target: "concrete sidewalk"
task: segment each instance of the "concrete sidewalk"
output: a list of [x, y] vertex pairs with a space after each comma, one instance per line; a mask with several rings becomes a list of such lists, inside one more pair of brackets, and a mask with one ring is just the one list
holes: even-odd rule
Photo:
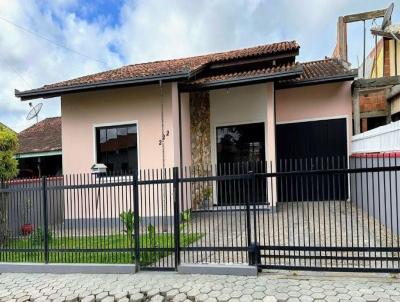
[[133, 301], [300, 301], [304, 302], [311, 301], [400, 301], [400, 283], [399, 276], [372, 274], [314, 273], [296, 273], [284, 272], [266, 273], [253, 277], [194, 275], [180, 275], [175, 273], [144, 272], [134, 275], [96, 275], [74, 274], [61, 275], [41, 274], [0, 274], [0, 301], [83, 301], [87, 302], [102, 301], [106, 302], [119, 301], [124, 302]]

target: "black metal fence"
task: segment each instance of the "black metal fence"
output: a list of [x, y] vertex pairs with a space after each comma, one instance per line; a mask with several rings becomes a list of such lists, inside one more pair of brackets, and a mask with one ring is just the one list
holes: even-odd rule
[[398, 175], [400, 171], [400, 159], [394, 157], [382, 161], [378, 159], [369, 164], [367, 158], [323, 158], [282, 160], [277, 165], [277, 171], [271, 163], [236, 163], [204, 167], [190, 167], [159, 170], [142, 170], [126, 175], [109, 175], [97, 176], [88, 174], [70, 175], [59, 177], [3, 182], [0, 188], [0, 212], [5, 229], [0, 240], [0, 262], [87, 263], [132, 263], [145, 270], [175, 270], [180, 263], [242, 263], [256, 265], [260, 268], [301, 269], [310, 270], [375, 271], [400, 272], [400, 224]]

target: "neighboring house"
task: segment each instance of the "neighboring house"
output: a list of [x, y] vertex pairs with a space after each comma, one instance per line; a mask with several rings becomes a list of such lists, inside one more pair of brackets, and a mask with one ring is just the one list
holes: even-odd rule
[[373, 20], [373, 24], [378, 19], [382, 20], [381, 25], [375, 25], [369, 29], [375, 40], [375, 44], [372, 50], [366, 56], [366, 39], [364, 39], [363, 48], [363, 58], [359, 67], [358, 79], [353, 82], [353, 108], [354, 134], [358, 134], [364, 132], [400, 119], [400, 78], [399, 74], [400, 62], [400, 54], [398, 50], [400, 43], [400, 25], [396, 24], [392, 24], [392, 15], [394, 8], [394, 3], [391, 3], [388, 8], [342, 16], [338, 17], [337, 38], [337, 43], [332, 56], [348, 62], [347, 24], [355, 22], [364, 22], [364, 31], [363, 36], [366, 37], [366, 20]]
[[16, 156], [19, 162], [19, 177], [32, 177], [51, 176], [62, 175], [62, 167], [61, 126], [61, 117], [54, 117], [52, 118], [47, 118], [24, 130], [18, 134], [19, 144], [19, 149]]
[[352, 108], [351, 85], [355, 75], [343, 62], [335, 59], [327, 59], [299, 64], [295, 62], [300, 48], [295, 41], [263, 45], [255, 47], [193, 57], [131, 65], [50, 85], [37, 89], [22, 92], [16, 91], [16, 96], [24, 100], [61, 96], [62, 124], [63, 170], [65, 174], [90, 172], [93, 163], [104, 163], [111, 172], [116, 172], [178, 166], [222, 164], [228, 162], [250, 161], [254, 160], [271, 162], [273, 168], [279, 165], [279, 160], [320, 156], [348, 156], [352, 132]]
[[[400, 65], [400, 53], [398, 49], [400, 46], [400, 42], [396, 39], [400, 38], [399, 26], [392, 25], [382, 30], [374, 28], [370, 31], [377, 36], [377, 43], [366, 59], [366, 67], [365, 78], [370, 80], [379, 79], [384, 82], [380, 86], [378, 81], [377, 87], [373, 84], [363, 90], [359, 97], [360, 107], [361, 127], [360, 131], [364, 132], [386, 124], [390, 122], [399, 120], [400, 116], [400, 99], [396, 96], [400, 90], [396, 88], [396, 95], [392, 95], [391, 89], [400, 83], [398, 78]], [[362, 68], [360, 68], [360, 77], [362, 72]], [[385, 78], [388, 81], [385, 83]]]

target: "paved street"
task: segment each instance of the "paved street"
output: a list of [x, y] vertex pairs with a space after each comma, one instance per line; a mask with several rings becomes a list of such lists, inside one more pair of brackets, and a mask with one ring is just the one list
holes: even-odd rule
[[337, 273], [265, 273], [257, 277], [216, 276], [198, 275], [181, 275], [174, 273], [147, 272], [134, 275], [81, 275], [77, 274], [63, 275], [37, 274], [0, 274], [0, 301], [63, 301], [106, 302], [119, 301], [123, 302], [136, 301], [269, 301], [327, 301], [331, 302], [340, 301], [400, 301], [400, 284], [398, 276], [368, 274], [360, 275]]

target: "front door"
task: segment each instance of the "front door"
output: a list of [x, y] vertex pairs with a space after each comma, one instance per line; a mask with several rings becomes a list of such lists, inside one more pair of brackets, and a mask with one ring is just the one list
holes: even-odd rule
[[[248, 173], [252, 163], [256, 163], [257, 169], [263, 169], [265, 158], [265, 130], [264, 123], [255, 123], [251, 124], [246, 124], [218, 127], [216, 128], [217, 150], [217, 155], [218, 175], [231, 175]], [[249, 195], [249, 185], [245, 181], [233, 180], [221, 180], [218, 184], [218, 205], [244, 205]], [[251, 202], [260, 202], [264, 200], [263, 192], [257, 193], [257, 201]]]

